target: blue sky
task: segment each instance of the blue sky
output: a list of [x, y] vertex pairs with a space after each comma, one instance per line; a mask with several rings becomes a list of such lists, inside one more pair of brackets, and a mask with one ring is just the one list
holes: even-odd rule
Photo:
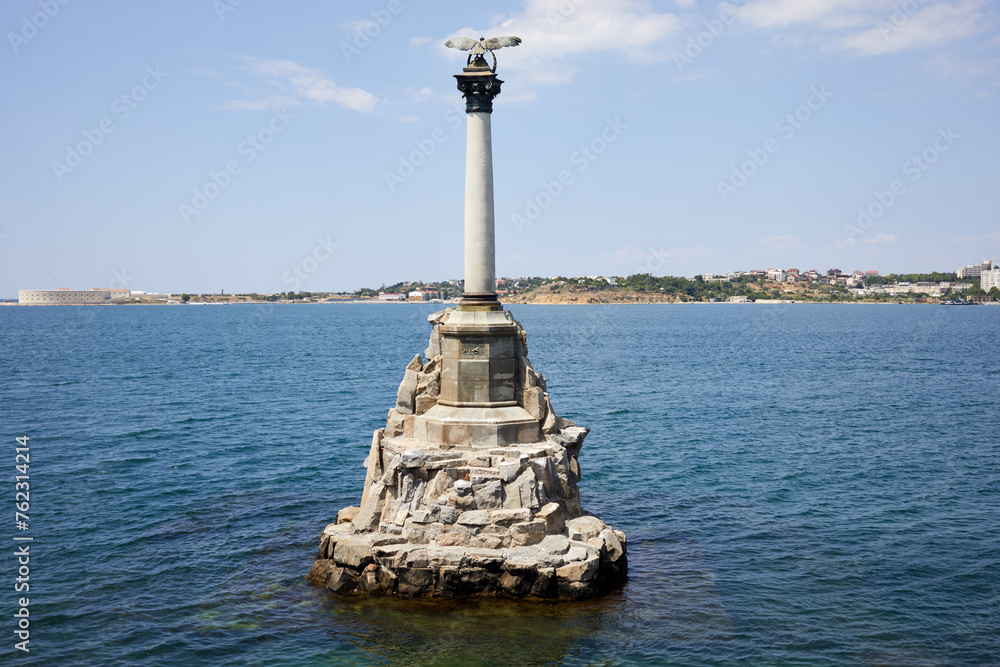
[[442, 45], [451, 36], [518, 35], [524, 44], [497, 52], [503, 87], [493, 113], [498, 275], [682, 275], [768, 267], [896, 271], [949, 270], [998, 255], [1000, 232], [997, 200], [1000, 150], [1000, 7], [981, 0], [739, 0], [735, 2], [596, 0], [501, 2], [178, 0], [167, 3], [64, 0], [7, 0], [0, 10], [3, 103], [0, 217], [0, 297], [16, 296], [17, 289], [123, 287], [135, 290], [209, 292], [350, 290], [408, 279], [437, 280], [461, 277], [465, 118], [452, 75], [461, 71], [466, 55]]

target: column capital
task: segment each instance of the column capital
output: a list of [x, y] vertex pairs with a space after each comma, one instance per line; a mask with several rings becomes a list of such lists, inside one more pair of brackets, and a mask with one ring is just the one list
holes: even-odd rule
[[474, 62], [472, 66], [464, 68], [462, 74], [454, 75], [457, 81], [457, 86], [466, 100], [466, 113], [483, 112], [491, 113], [493, 109], [493, 98], [499, 94], [503, 81], [497, 78], [495, 73], [487, 66], [476, 66]]

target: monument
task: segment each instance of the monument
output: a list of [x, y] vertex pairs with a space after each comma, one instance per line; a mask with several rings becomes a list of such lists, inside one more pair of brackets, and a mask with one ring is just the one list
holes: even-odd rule
[[[626, 536], [581, 509], [577, 483], [581, 476], [579, 453], [588, 430], [555, 415], [543, 377], [530, 364], [525, 331], [500, 304], [495, 291], [494, 220], [491, 121], [493, 102], [503, 82], [496, 77], [496, 49], [521, 43], [518, 37], [479, 39], [450, 39], [445, 45], [470, 52], [466, 68], [455, 78], [466, 102], [467, 130], [464, 242], [465, 290], [458, 306], [430, 315], [430, 346], [408, 364], [384, 428], [374, 432], [359, 506], [343, 508], [321, 534], [319, 551], [308, 579], [337, 593], [449, 597], [471, 595], [583, 599], [620, 587], [627, 573]], [[493, 55], [493, 68], [483, 57]]]

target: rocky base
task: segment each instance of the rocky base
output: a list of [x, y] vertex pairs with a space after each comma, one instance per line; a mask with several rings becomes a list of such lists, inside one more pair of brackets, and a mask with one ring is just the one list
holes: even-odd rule
[[578, 456], [588, 430], [553, 414], [543, 378], [530, 367], [523, 330], [518, 327], [521, 343], [516, 358], [516, 391], [518, 406], [525, 406], [541, 426], [542, 441], [501, 445], [429, 443], [414, 437], [413, 420], [436, 405], [441, 364], [438, 327], [450, 311], [430, 316], [434, 327], [426, 365], [418, 355], [408, 366], [385, 428], [375, 432], [366, 465], [366, 477], [360, 507], [343, 508], [322, 533], [318, 554], [308, 579], [335, 592], [380, 595], [457, 597], [470, 595], [576, 599], [590, 598], [622, 586], [627, 574], [626, 536], [580, 508], [578, 486], [580, 471]]
[[412, 543], [407, 536], [388, 534], [354, 534], [349, 523], [329, 525], [324, 531], [319, 554], [309, 574], [310, 580], [335, 592], [410, 597], [430, 597], [491, 596], [579, 599], [590, 598], [620, 587], [624, 581], [627, 569], [623, 535], [620, 531], [613, 531], [595, 517], [584, 516], [570, 520], [564, 533], [545, 535], [535, 544], [505, 548], [494, 548], [451, 545], [455, 541], [466, 541], [471, 534], [461, 530], [441, 532], [441, 538], [427, 543]]

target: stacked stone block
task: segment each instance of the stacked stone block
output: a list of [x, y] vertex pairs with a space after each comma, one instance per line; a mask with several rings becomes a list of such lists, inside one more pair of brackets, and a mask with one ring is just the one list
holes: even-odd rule
[[578, 599], [592, 597], [622, 585], [627, 571], [626, 536], [581, 510], [579, 496], [579, 453], [588, 430], [554, 414], [543, 377], [529, 364], [525, 332], [518, 324], [515, 341], [513, 398], [537, 421], [533, 428], [542, 435], [538, 442], [497, 444], [472, 437], [461, 443], [431, 442], [413, 436], [418, 417], [435, 407], [441, 394], [442, 357], [449, 343], [440, 330], [452, 309], [428, 317], [433, 326], [426, 364], [418, 354], [407, 366], [385, 428], [375, 431], [365, 466], [365, 480], [360, 506], [344, 508], [322, 534], [318, 554], [308, 578], [336, 592], [374, 595], [429, 596], [498, 595], [521, 597]]

